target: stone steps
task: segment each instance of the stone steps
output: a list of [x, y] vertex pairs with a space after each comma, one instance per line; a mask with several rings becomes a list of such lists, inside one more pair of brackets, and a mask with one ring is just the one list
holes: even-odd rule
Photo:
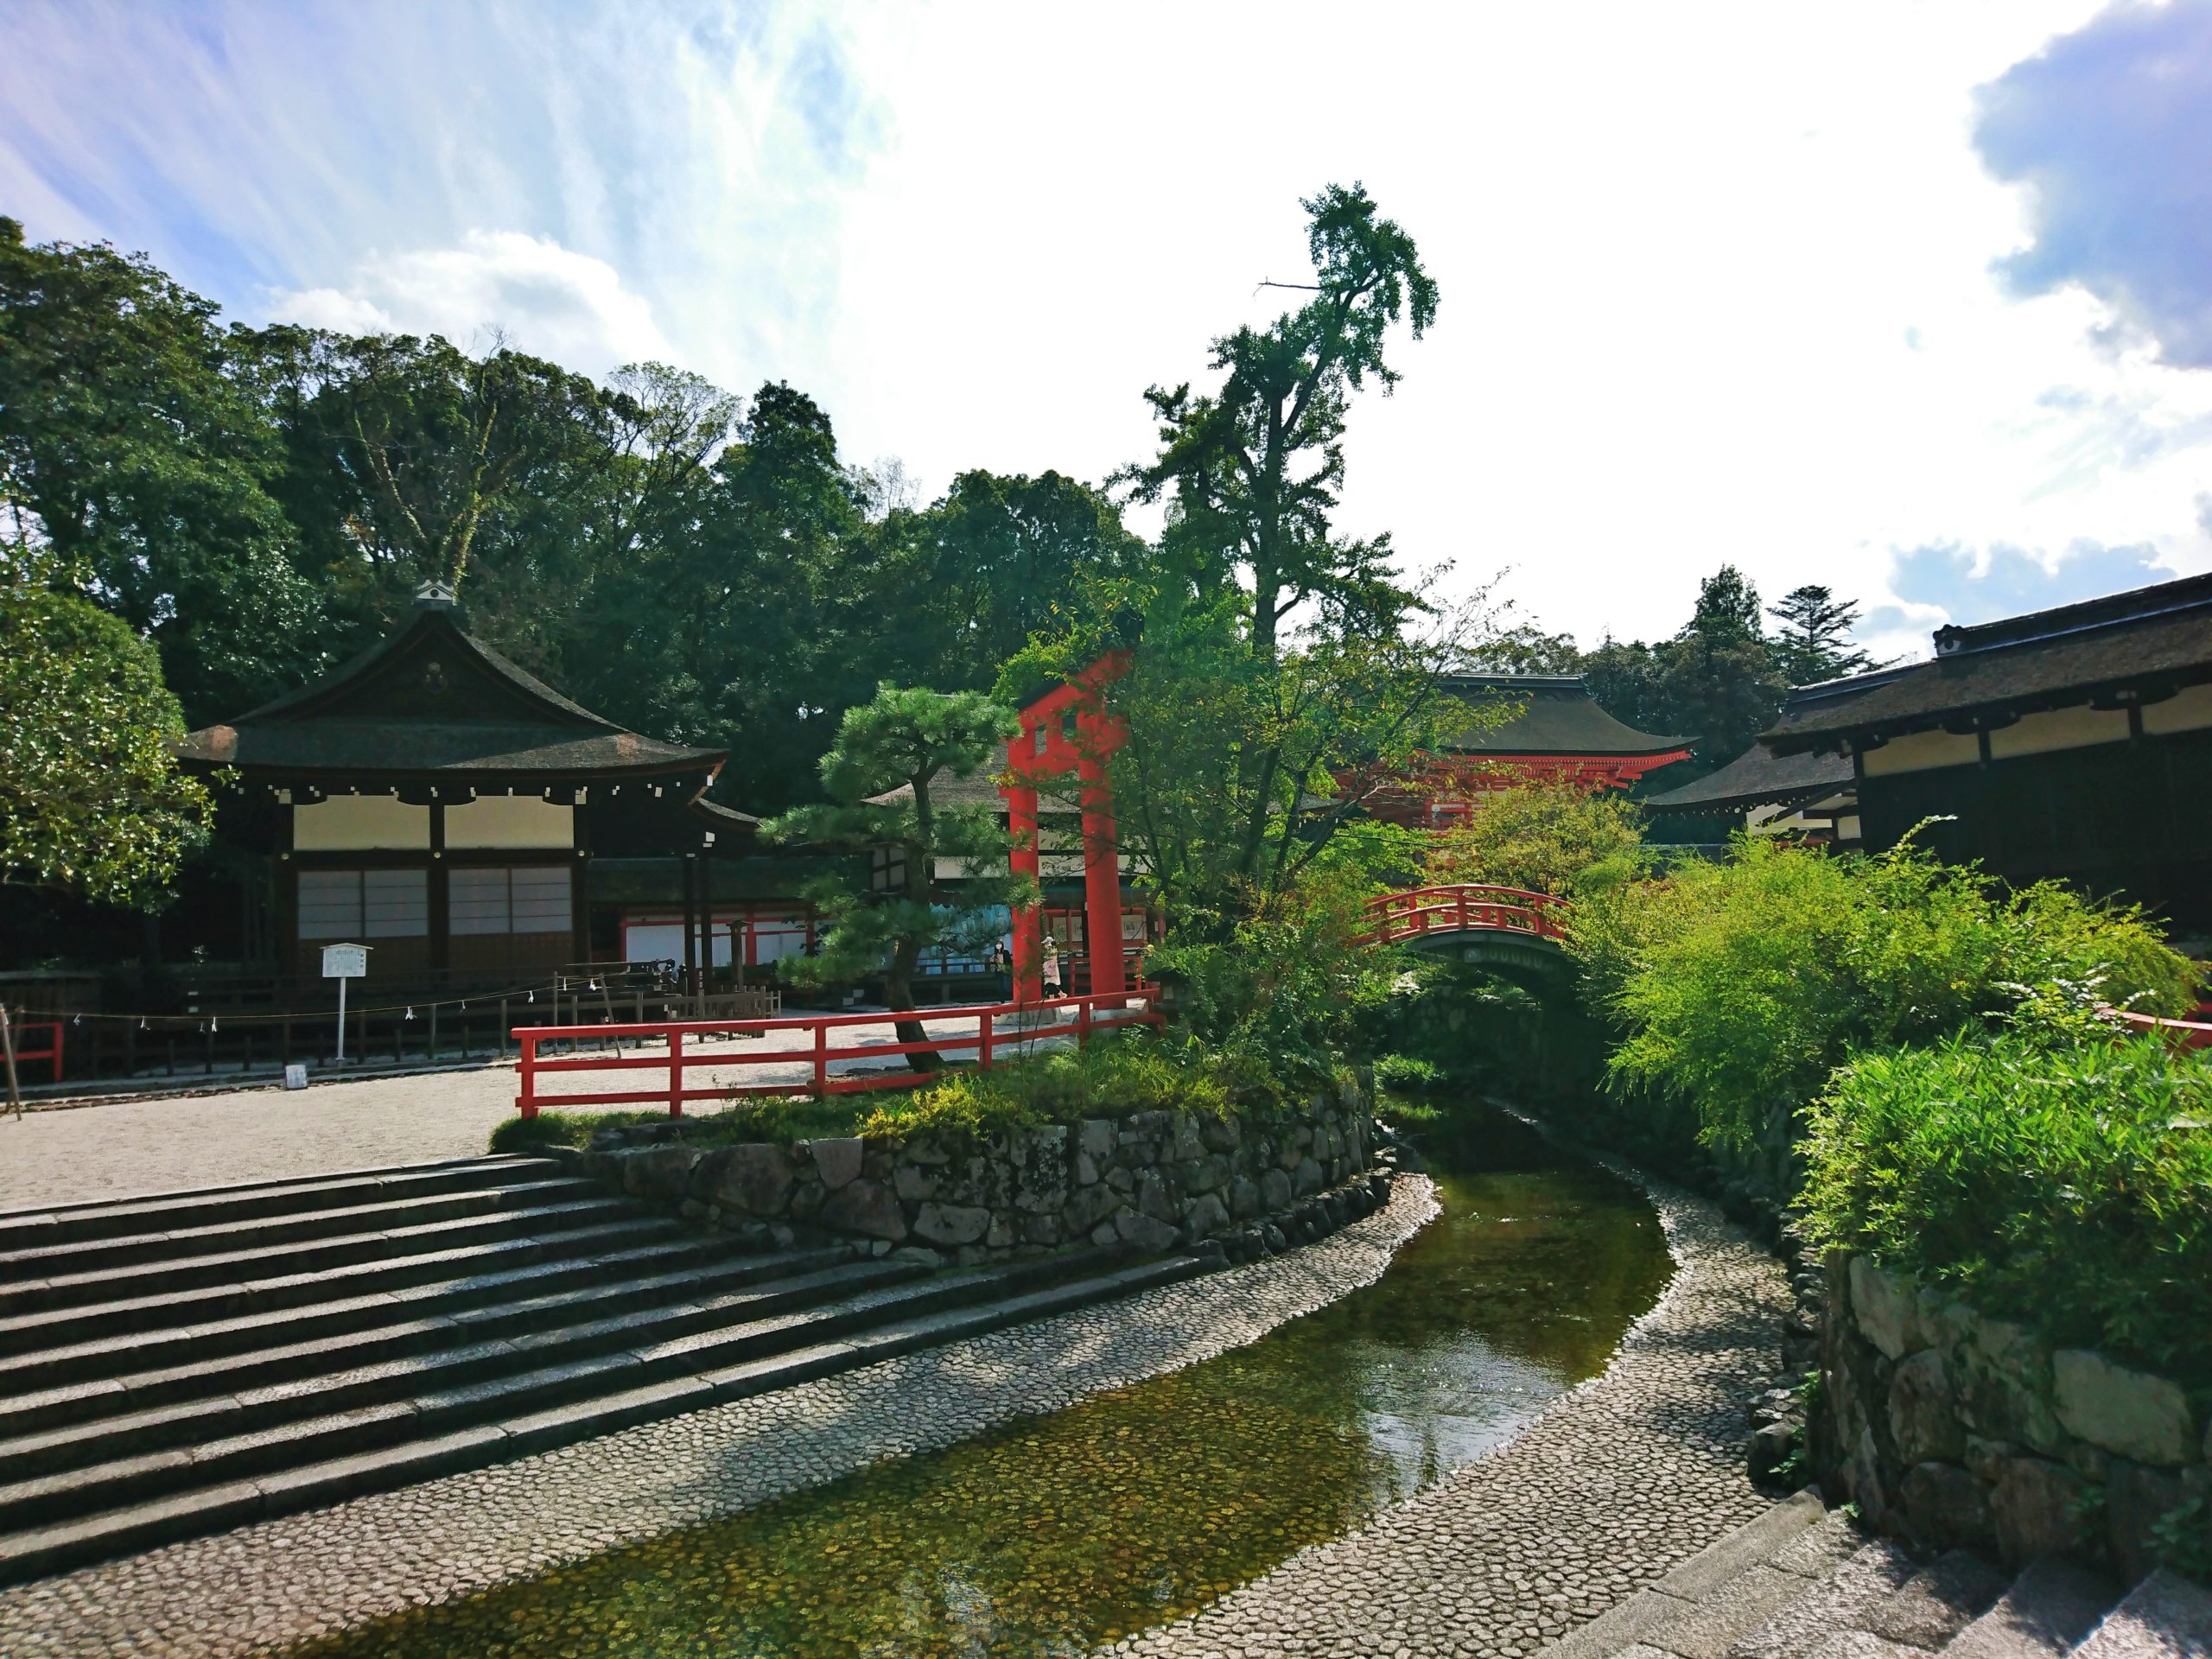
[[1799, 1494], [1707, 1548], [1649, 1588], [1612, 1608], [1549, 1649], [1553, 1659], [2212, 1659], [2212, 1592], [2164, 1572], [2152, 1573], [2123, 1598], [2119, 1586], [2069, 1560], [2040, 1557], [2013, 1576], [1968, 1552], [1955, 1551], [1923, 1564], [1889, 1541], [1864, 1539], [1808, 1492]]
[[934, 1275], [912, 1260], [863, 1257], [845, 1244], [752, 1254], [524, 1159], [490, 1159], [0, 1217], [0, 1389], [10, 1404], [0, 1437], [0, 1582], [18, 1581], [109, 1555], [533, 1452], [1192, 1275], [1213, 1263], [1190, 1254], [1131, 1265], [1113, 1248]]

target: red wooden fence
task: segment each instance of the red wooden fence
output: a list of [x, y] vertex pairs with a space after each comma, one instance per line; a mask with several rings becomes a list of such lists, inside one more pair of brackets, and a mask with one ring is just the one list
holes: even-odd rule
[[[63, 1078], [64, 1026], [59, 1021], [25, 1021], [13, 1024], [14, 1058], [18, 1066], [29, 1062], [44, 1060], [51, 1064], [51, 1081], [59, 1084]], [[41, 1049], [32, 1049], [22, 1046], [22, 1040], [29, 1033], [40, 1031], [47, 1033], [47, 1046]]]
[[2165, 1019], [2134, 1012], [2112, 1010], [2120, 1021], [2141, 1034], [2159, 1034], [2175, 1047], [2194, 1050], [2212, 1047], [2212, 1022], [2208, 1022], [2208, 1015], [2212, 1015], [2212, 1007], [2199, 1007], [2196, 1020]]
[[[1081, 1044], [1098, 1031], [1161, 1023], [1155, 988], [1141, 985], [1122, 990], [1014, 1004], [935, 1007], [899, 1014], [876, 1012], [751, 1020], [516, 1027], [512, 1034], [520, 1046], [517, 1106], [523, 1118], [533, 1118], [542, 1108], [601, 1107], [665, 1103], [671, 1116], [682, 1116], [683, 1102], [746, 1096], [830, 1095], [914, 1085], [924, 1078], [907, 1067], [867, 1072], [831, 1073], [832, 1061], [893, 1059], [919, 1052], [943, 1055], [973, 1049], [982, 1067], [989, 1069], [1004, 1050], [1071, 1034]], [[652, 1089], [541, 1093], [538, 1081], [549, 1073], [658, 1071], [666, 1080]], [[794, 1063], [810, 1064], [810, 1079], [752, 1084], [688, 1083], [684, 1073], [692, 1070]], [[957, 1022], [965, 1028], [915, 1041], [831, 1043], [832, 1031], [895, 1021], [931, 1027]], [[541, 1057], [540, 1045], [591, 1042], [604, 1039], [665, 1040], [667, 1053]], [[775, 1031], [810, 1031], [812, 1046], [747, 1052], [734, 1045], [708, 1052], [690, 1045], [702, 1037], [762, 1035]]]
[[1367, 938], [1371, 944], [1388, 944], [1431, 933], [1491, 930], [1554, 940], [1564, 937], [1568, 902], [1550, 894], [1492, 886], [1458, 885], [1433, 887], [1382, 895], [1367, 902], [1367, 914], [1375, 929]]

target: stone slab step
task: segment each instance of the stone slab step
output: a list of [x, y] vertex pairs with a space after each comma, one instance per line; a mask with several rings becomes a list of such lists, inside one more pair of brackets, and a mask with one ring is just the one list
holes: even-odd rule
[[260, 1279], [246, 1274], [228, 1281], [0, 1319], [0, 1353], [44, 1351], [67, 1344], [116, 1339], [183, 1326], [332, 1303], [350, 1297], [397, 1294], [429, 1284], [455, 1285], [523, 1266], [567, 1258], [582, 1259], [658, 1244], [675, 1248], [688, 1237], [673, 1220], [630, 1209], [607, 1221], [582, 1227], [486, 1240], [318, 1271], [287, 1271]]
[[211, 1221], [162, 1230], [132, 1232], [102, 1240], [67, 1242], [0, 1253], [0, 1289], [22, 1281], [90, 1274], [154, 1262], [170, 1262], [216, 1253], [234, 1254], [294, 1242], [403, 1228], [601, 1194], [598, 1184], [564, 1173], [542, 1179], [404, 1195], [367, 1194], [361, 1203]]
[[0, 1287], [0, 1318], [264, 1277], [326, 1273], [334, 1268], [511, 1237], [545, 1234], [635, 1216], [636, 1205], [616, 1195], [569, 1198], [416, 1225], [404, 1225], [253, 1249], [214, 1252], [175, 1262], [51, 1275]]
[[379, 1194], [392, 1197], [493, 1186], [565, 1173], [565, 1165], [545, 1157], [496, 1155], [339, 1172], [311, 1178], [285, 1177], [116, 1199], [0, 1211], [0, 1252], [282, 1213], [365, 1202]]
[[109, 1372], [41, 1389], [11, 1389], [22, 1372], [36, 1372], [38, 1355], [16, 1366], [0, 1365], [0, 1397], [10, 1400], [3, 1422], [12, 1439], [194, 1400], [395, 1361], [447, 1347], [577, 1325], [618, 1311], [625, 1316], [836, 1268], [850, 1257], [842, 1246], [764, 1255], [727, 1252], [700, 1261], [661, 1251], [639, 1252], [628, 1275], [600, 1273], [575, 1286], [543, 1282], [553, 1270], [599, 1263], [549, 1262], [503, 1275], [505, 1296], [486, 1305], [454, 1306], [437, 1287], [339, 1305], [381, 1315], [327, 1333], [304, 1328], [320, 1310], [311, 1307], [205, 1328], [223, 1335], [257, 1337], [257, 1344], [223, 1343], [219, 1352], [200, 1353], [189, 1332], [95, 1345], [91, 1351], [107, 1360]]
[[1751, 1633], [1806, 1587], [1806, 1576], [1771, 1566], [1772, 1560], [1828, 1518], [1818, 1496], [1807, 1491], [1783, 1501], [1694, 1554], [1649, 1588], [1633, 1595], [1547, 1649], [1547, 1659], [1604, 1659], [1646, 1643], [1647, 1637], [1681, 1621], [1708, 1600], [1720, 1596], [1756, 1569], [1764, 1575], [1746, 1590], [1735, 1592], [1731, 1606], [1734, 1626], [1721, 1650]]
[[[404, 1443], [337, 1456], [251, 1479], [219, 1481], [109, 1510], [0, 1536], [0, 1583], [20, 1582], [105, 1558], [551, 1448], [722, 1402], [745, 1398], [910, 1352], [935, 1342], [1111, 1300], [1205, 1272], [1215, 1264], [1196, 1257], [1172, 1256], [961, 1307], [899, 1319], [836, 1340], [810, 1344], [737, 1363], [690, 1371], [512, 1418], [430, 1433]], [[980, 1276], [970, 1286], [985, 1289], [1001, 1281]]]
[[415, 1421], [463, 1419], [594, 1387], [603, 1372], [660, 1363], [672, 1344], [690, 1338], [735, 1351], [781, 1339], [785, 1320], [810, 1325], [804, 1311], [825, 1304], [823, 1328], [834, 1328], [839, 1310], [855, 1308], [870, 1290], [912, 1279], [922, 1270], [909, 1262], [882, 1262], [845, 1265], [677, 1305], [502, 1339], [470, 1342], [256, 1387], [245, 1387], [0, 1440], [0, 1526], [19, 1526], [48, 1517], [58, 1506], [124, 1502], [179, 1475], [162, 1454], [188, 1451], [194, 1471], [245, 1476], [301, 1458], [330, 1438], [360, 1445], [408, 1434]]
[[[1799, 1593], [1759, 1627], [1728, 1649], [1728, 1659], [1807, 1659], [1838, 1630], [1864, 1627], [1866, 1617], [1901, 1592], [1916, 1574], [1916, 1563], [1904, 1548], [1885, 1540], [1863, 1543], [1824, 1577], [1811, 1578]], [[1853, 1543], [1857, 1541], [1840, 1516], [1831, 1516], [1803, 1536], [1808, 1539], [1833, 1526]]]
[[1991, 1562], [1968, 1551], [1955, 1549], [1922, 1569], [1895, 1595], [1872, 1609], [1860, 1624], [1867, 1631], [1892, 1643], [1929, 1652], [1938, 1651], [1997, 1602], [2010, 1580]]
[[2107, 1616], [2075, 1650], [2071, 1659], [2212, 1659], [2212, 1590], [2161, 1568], [2143, 1580]]
[[2101, 1575], [2059, 1557], [2045, 1556], [2030, 1563], [1987, 1611], [1970, 1624], [1942, 1649], [1948, 1659], [2060, 1659], [2092, 1631], [2119, 1598], [2118, 1587]]

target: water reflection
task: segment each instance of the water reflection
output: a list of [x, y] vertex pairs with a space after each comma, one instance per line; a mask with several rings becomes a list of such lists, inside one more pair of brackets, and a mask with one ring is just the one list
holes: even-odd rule
[[1668, 1265], [1660, 1227], [1642, 1198], [1601, 1172], [1565, 1160], [1510, 1117], [1471, 1109], [1452, 1129], [1425, 1137], [1444, 1211], [1374, 1285], [1243, 1350], [931, 1454], [893, 1462], [709, 1525], [650, 1541], [470, 1599], [379, 1621], [299, 1649], [318, 1656], [613, 1655], [629, 1659], [1071, 1654], [1203, 1605], [1307, 1545], [1339, 1534], [1508, 1437], [1548, 1400], [1598, 1369], [1664, 1282]]

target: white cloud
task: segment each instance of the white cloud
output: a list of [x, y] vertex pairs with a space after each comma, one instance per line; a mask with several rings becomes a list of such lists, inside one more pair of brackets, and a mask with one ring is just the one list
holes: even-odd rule
[[626, 363], [671, 359], [674, 351], [656, 324], [649, 302], [626, 288], [617, 270], [603, 260], [571, 251], [550, 239], [513, 232], [471, 230], [457, 247], [369, 255], [343, 288], [327, 287], [270, 293], [264, 307], [272, 317], [349, 332], [437, 334], [467, 347], [500, 335], [517, 348], [598, 376]]

